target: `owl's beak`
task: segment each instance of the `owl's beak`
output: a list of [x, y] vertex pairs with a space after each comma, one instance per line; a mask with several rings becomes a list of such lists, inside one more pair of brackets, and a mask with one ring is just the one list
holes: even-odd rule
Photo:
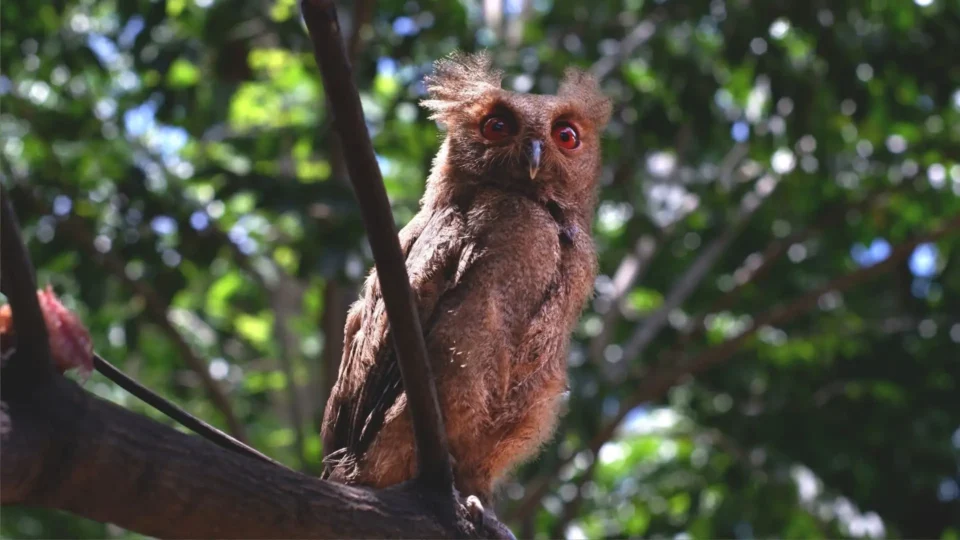
[[537, 176], [539, 170], [543, 143], [539, 140], [531, 140], [528, 156], [529, 162], [529, 171], [531, 180]]

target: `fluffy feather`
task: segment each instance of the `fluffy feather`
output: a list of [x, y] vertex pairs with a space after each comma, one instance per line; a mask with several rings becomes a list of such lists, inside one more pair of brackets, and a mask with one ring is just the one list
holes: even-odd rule
[[[553, 431], [560, 398], [566, 387], [566, 358], [569, 336], [592, 289], [597, 262], [590, 233], [600, 161], [600, 136], [610, 108], [594, 80], [583, 73], [569, 71], [557, 96], [521, 94], [500, 89], [501, 72], [493, 68], [489, 55], [455, 55], [438, 62], [427, 82], [430, 97], [422, 103], [448, 131], [434, 164], [419, 212], [399, 235], [423, 328], [450, 443], [457, 489], [489, 501], [498, 480], [534, 453]], [[371, 271], [360, 300], [349, 310], [340, 374], [328, 403], [323, 426], [325, 477], [342, 482], [384, 487], [412, 478], [416, 465], [413, 433], [376, 272]], [[480, 127], [492, 114], [509, 120], [511, 136], [495, 140], [485, 138]], [[575, 125], [581, 144], [575, 149], [562, 149], [553, 137], [556, 126]], [[539, 175], [531, 179], [529, 149], [534, 141], [541, 141], [543, 149]]]

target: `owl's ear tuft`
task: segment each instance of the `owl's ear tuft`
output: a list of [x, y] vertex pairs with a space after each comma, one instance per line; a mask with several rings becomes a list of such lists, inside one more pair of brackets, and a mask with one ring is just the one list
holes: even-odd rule
[[592, 74], [576, 68], [567, 68], [558, 90], [558, 96], [568, 98], [580, 104], [585, 110], [590, 111], [590, 116], [596, 123], [596, 128], [602, 128], [609, 120], [612, 110], [611, 100], [603, 94], [598, 82]]
[[500, 89], [503, 76], [503, 72], [492, 67], [492, 59], [486, 51], [469, 54], [457, 51], [446, 57], [435, 62], [433, 74], [425, 77], [424, 81], [429, 97], [420, 103], [432, 112], [431, 118], [442, 123], [448, 123], [453, 113], [465, 105], [475, 101], [489, 91]]

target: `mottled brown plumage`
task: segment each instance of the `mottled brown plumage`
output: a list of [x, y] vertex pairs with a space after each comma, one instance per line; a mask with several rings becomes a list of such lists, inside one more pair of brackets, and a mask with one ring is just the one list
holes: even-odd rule
[[[489, 501], [497, 481], [514, 466], [533, 455], [554, 429], [559, 400], [566, 387], [566, 354], [570, 334], [591, 291], [597, 262], [590, 232], [600, 166], [600, 136], [611, 108], [591, 76], [568, 69], [556, 96], [513, 93], [500, 88], [502, 74], [492, 69], [487, 55], [455, 55], [438, 62], [434, 74], [426, 79], [429, 98], [422, 103], [448, 132], [433, 166], [419, 212], [399, 235], [423, 328], [451, 447], [457, 489]], [[416, 465], [413, 432], [375, 270], [367, 279], [361, 299], [350, 309], [345, 332], [344, 354], [338, 379], [327, 406], [323, 427], [327, 479], [384, 488], [414, 477]]]

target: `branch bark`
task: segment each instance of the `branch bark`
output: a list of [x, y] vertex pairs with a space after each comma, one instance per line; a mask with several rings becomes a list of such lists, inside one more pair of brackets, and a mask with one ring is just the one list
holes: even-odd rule
[[399, 243], [390, 205], [371, 143], [358, 93], [353, 81], [351, 66], [347, 57], [333, 0], [302, 0], [301, 8], [314, 45], [314, 54], [321, 71], [324, 87], [333, 105], [335, 127], [344, 145], [346, 164], [359, 204], [373, 253], [403, 382], [410, 408], [417, 443], [418, 478], [434, 490], [452, 495], [453, 479], [445, 431], [418, 315], [415, 309], [404, 259]]
[[[0, 503], [47, 507], [62, 510], [102, 522], [109, 522], [146, 535], [167, 538], [365, 538], [408, 537], [433, 538], [463, 536], [469, 533], [452, 521], [444, 522], [436, 511], [439, 495], [412, 489], [408, 484], [377, 492], [322, 481], [214, 446], [205, 440], [179, 432], [90, 395], [65, 378], [54, 376], [22, 398], [7, 402], [13, 430], [4, 439], [0, 478]], [[3, 394], [19, 382], [3, 376]]]

